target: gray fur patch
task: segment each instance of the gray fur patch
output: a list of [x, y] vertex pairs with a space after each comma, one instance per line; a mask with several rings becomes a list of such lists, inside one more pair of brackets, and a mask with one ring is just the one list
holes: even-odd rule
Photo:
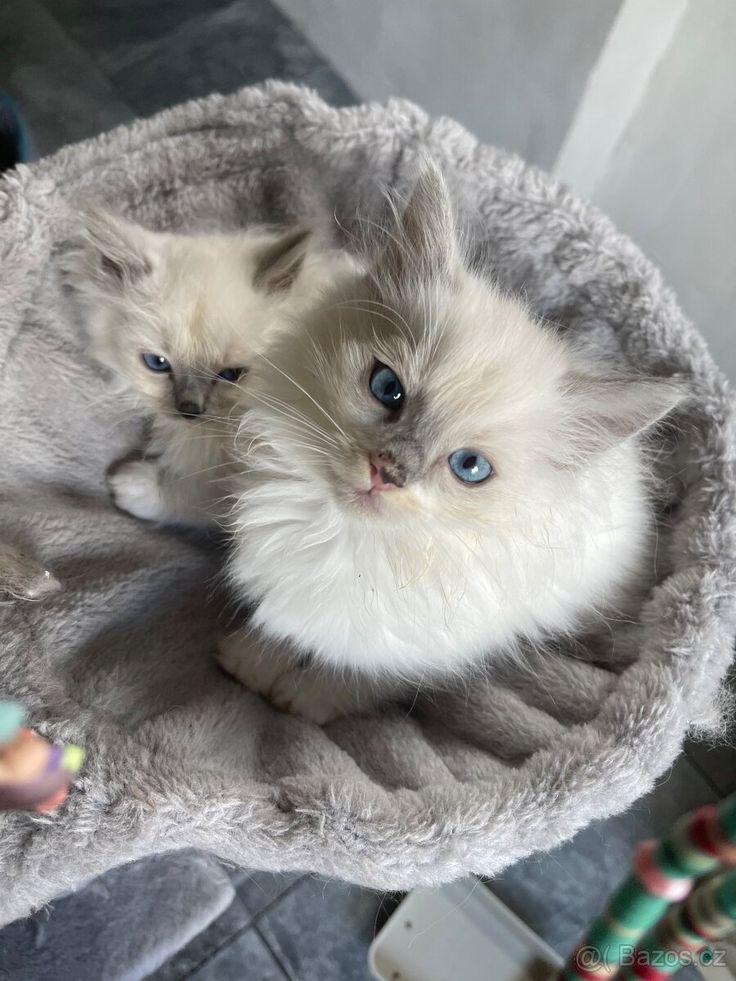
[[172, 372], [173, 395], [175, 407], [180, 411], [185, 411], [185, 406], [191, 407], [190, 411], [195, 409], [199, 414], [205, 411], [210, 394], [217, 378], [208, 377], [205, 373], [194, 370]]

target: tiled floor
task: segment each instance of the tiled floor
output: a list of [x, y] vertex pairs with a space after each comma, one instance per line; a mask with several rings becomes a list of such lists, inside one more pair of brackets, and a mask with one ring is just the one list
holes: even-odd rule
[[[335, 104], [351, 102], [351, 92], [268, 0], [100, 0], [4, 0], [0, 29], [0, 89], [9, 90], [22, 105], [40, 154], [180, 100], [217, 90], [226, 91], [273, 76], [307, 82]], [[280, 877], [231, 871], [236, 893], [226, 910], [151, 976], [156, 981], [236, 981], [332, 981], [368, 978], [366, 948], [394, 898], [313, 877]], [[634, 841], [667, 827], [682, 812], [736, 789], [736, 751], [692, 746], [657, 788], [627, 813], [592, 826], [550, 854], [532, 857], [504, 873], [491, 884], [494, 891], [562, 954], [567, 952], [623, 873]], [[32, 943], [43, 922], [13, 935], [18, 943]]]
[[[203, 959], [192, 971], [188, 949], [152, 976], [153, 981], [176, 981], [185, 977], [206, 981], [258, 981], [262, 978], [291, 979], [295, 981], [361, 981], [370, 977], [367, 965], [367, 951], [378, 923], [382, 923], [384, 900], [379, 893], [311, 876], [284, 879], [258, 874], [254, 877], [242, 873], [236, 880], [237, 897], [227, 915], [236, 923], [236, 909], [244, 923], [231, 939], [218, 946], [215, 935], [201, 935], [191, 946]], [[211, 939], [211, 951], [206, 951]]]
[[172, 104], [216, 91], [226, 92], [273, 77], [305, 83], [319, 90], [324, 98], [336, 105], [355, 101], [349, 89], [269, 0], [102, 0], [3, 0], [0, 22], [0, 88], [10, 92], [25, 111], [39, 155], [51, 152], [64, 143], [77, 141], [140, 115], [147, 115]]

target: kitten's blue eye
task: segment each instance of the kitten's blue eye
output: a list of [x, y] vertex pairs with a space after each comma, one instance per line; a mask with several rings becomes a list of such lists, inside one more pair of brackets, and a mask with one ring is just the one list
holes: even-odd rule
[[219, 377], [229, 382], [236, 382], [247, 369], [238, 366], [237, 368], [226, 368], [219, 372]]
[[473, 449], [464, 448], [454, 451], [448, 458], [449, 467], [458, 479], [465, 483], [479, 484], [490, 478], [494, 472], [492, 465], [486, 458]]
[[142, 359], [145, 365], [152, 371], [162, 373], [166, 373], [171, 371], [171, 365], [167, 359], [162, 356], [150, 353], [142, 353]]
[[376, 399], [389, 409], [397, 410], [402, 405], [404, 398], [404, 389], [399, 379], [392, 369], [381, 363], [377, 363], [370, 377], [369, 387], [371, 392]]

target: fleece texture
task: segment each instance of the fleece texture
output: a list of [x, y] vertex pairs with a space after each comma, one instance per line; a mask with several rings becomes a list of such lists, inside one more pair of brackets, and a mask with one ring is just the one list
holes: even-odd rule
[[[48, 565], [64, 588], [41, 601], [1, 605], [0, 694], [19, 698], [42, 733], [84, 745], [88, 760], [66, 804], [48, 816], [0, 815], [0, 922], [10, 921], [106, 869], [154, 853], [192, 846], [239, 865], [272, 870], [309, 870], [380, 888], [401, 889], [444, 882], [470, 872], [492, 875], [527, 854], [557, 845], [592, 820], [619, 812], [645, 792], [678, 755], [686, 731], [715, 721], [721, 683], [731, 660], [736, 618], [735, 428], [733, 399], [703, 343], [650, 263], [605, 217], [518, 157], [484, 146], [449, 119], [434, 119], [404, 100], [335, 110], [298, 86], [272, 83], [179, 106], [21, 168], [0, 181], [0, 455], [0, 539]], [[683, 375], [694, 395], [679, 420], [680, 442], [663, 432], [658, 455], [670, 473], [659, 505], [658, 582], [643, 598], [637, 623], [617, 623], [444, 693], [419, 693], [413, 708], [339, 720], [323, 729], [278, 712], [224, 676], [213, 663], [213, 637], [231, 614], [218, 587], [218, 543], [139, 522], [112, 507], [105, 486], [106, 468], [141, 444], [141, 422], [89, 359], [58, 276], [58, 260], [79, 203], [99, 202], [156, 229], [237, 228], [262, 220], [301, 220], [319, 224], [348, 245], [386, 214], [386, 187], [406, 196], [424, 155], [435, 157], [446, 174], [473, 255], [506, 287], [522, 291], [533, 310], [647, 373]]]

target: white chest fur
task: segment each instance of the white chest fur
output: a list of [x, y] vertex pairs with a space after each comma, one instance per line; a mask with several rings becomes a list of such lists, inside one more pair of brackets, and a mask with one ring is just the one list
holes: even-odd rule
[[236, 512], [235, 548], [231, 568], [232, 580], [258, 605], [254, 622], [271, 637], [285, 640], [334, 667], [414, 678], [458, 672], [487, 653], [513, 649], [515, 640], [574, 628], [586, 614], [615, 606], [618, 591], [638, 575], [648, 535], [649, 516], [637, 468], [623, 468], [629, 479], [621, 481], [620, 459], [612, 464], [620, 479], [616, 495], [601, 493], [612, 476], [606, 467], [593, 475], [579, 496], [558, 512], [557, 520], [534, 531], [528, 528], [510, 548], [507, 535], [496, 536], [492, 527], [480, 538], [436, 527], [427, 529], [422, 540], [407, 537], [400, 527], [372, 525], [346, 517], [317, 485], [290, 478], [255, 483], [243, 496]]

